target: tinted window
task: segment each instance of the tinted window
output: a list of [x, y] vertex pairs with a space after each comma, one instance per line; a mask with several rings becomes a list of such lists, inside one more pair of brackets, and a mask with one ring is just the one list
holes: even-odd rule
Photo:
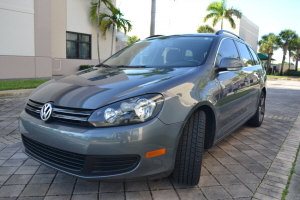
[[250, 53], [251, 53], [254, 60], [254, 65], [259, 65], [260, 62], [259, 61], [257, 57], [257, 55], [253, 50], [253, 49], [249, 47]]
[[169, 67], [198, 66], [202, 64], [205, 60], [212, 42], [213, 37], [161, 37], [157, 38], [151, 38], [141, 41], [135, 43], [120, 51], [105, 62], [105, 64], [112, 66], [126, 66], [135, 67], [139, 66], [152, 67]]
[[236, 47], [234, 43], [231, 39], [226, 39], [224, 40], [223, 40], [220, 46], [217, 56], [217, 64], [219, 65], [222, 59], [222, 58], [226, 57], [230, 57], [237, 58], [239, 59], [239, 55], [237, 51]]
[[66, 40], [67, 38], [66, 45], [66, 52], [67, 58], [74, 59], [91, 59], [91, 35], [76, 33], [67, 32], [66, 35]]
[[241, 56], [242, 59], [245, 64], [245, 66], [251, 66], [253, 65], [253, 61], [249, 51], [246, 45], [237, 41], [236, 42], [236, 43], [240, 52]]

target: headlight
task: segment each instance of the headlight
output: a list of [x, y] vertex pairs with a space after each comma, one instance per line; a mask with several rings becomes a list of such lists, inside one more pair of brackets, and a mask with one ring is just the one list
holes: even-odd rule
[[158, 94], [149, 94], [124, 100], [101, 108], [93, 112], [88, 121], [92, 124], [97, 127], [114, 126], [127, 125], [131, 124], [144, 122], [149, 120], [153, 118], [158, 114], [161, 109], [163, 105], [164, 100], [162, 95]]

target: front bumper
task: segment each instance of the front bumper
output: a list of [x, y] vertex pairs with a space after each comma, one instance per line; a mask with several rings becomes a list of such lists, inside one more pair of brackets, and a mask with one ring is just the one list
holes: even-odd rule
[[[179, 140], [182, 123], [167, 125], [163, 123], [157, 118], [144, 123], [126, 126], [103, 128], [86, 127], [59, 122], [52, 122], [46, 123], [39, 119], [30, 115], [24, 111], [20, 115], [19, 125], [24, 144], [24, 152], [31, 157], [51, 167], [63, 172], [82, 178], [94, 180], [131, 180], [154, 179], [161, 178], [170, 174], [174, 167], [177, 145]], [[144, 157], [148, 152], [157, 150], [166, 148], [166, 154], [149, 158]]]

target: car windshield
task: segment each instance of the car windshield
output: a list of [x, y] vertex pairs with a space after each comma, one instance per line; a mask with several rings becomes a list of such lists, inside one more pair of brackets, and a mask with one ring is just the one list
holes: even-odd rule
[[157, 67], [161, 68], [176, 67], [189, 67], [198, 66], [204, 63], [212, 43], [213, 37], [196, 36], [161, 36], [163, 37], [151, 38], [137, 42], [121, 50], [103, 63], [108, 66], [115, 67]]

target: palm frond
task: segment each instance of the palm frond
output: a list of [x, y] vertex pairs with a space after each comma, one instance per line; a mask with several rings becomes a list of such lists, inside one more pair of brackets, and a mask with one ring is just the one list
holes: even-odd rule
[[98, 3], [91, 2], [90, 13], [90, 18], [93, 23], [97, 23], [97, 15], [98, 15], [97, 11], [98, 7]]
[[241, 11], [237, 9], [232, 7], [232, 9], [231, 7], [228, 11], [227, 9], [226, 15], [234, 15], [238, 18], [241, 19], [242, 15], [242, 12]]
[[215, 13], [210, 13], [205, 16], [203, 21], [205, 22], [209, 19], [215, 17], [217, 17], [219, 15]]
[[213, 28], [221, 19], [221, 17], [215, 17], [212, 22]]
[[100, 29], [104, 32], [103, 33], [102, 35], [106, 38], [106, 33], [108, 29], [109, 31], [110, 25], [111, 27], [112, 21], [110, 20], [102, 20], [100, 25]]
[[105, 38], [107, 30], [109, 30], [112, 25], [116, 27], [118, 31], [123, 30], [124, 30], [125, 35], [127, 32], [132, 30], [132, 26], [129, 20], [122, 18], [123, 14], [119, 9], [114, 7], [113, 5], [108, 5], [108, 8], [111, 12], [111, 14], [108, 14], [102, 13], [99, 15], [100, 27], [100, 28], [103, 32], [103, 35]]
[[240, 18], [242, 17], [242, 13], [241, 11], [237, 9], [232, 7], [228, 9], [227, 6], [227, 0], [218, 0], [220, 1], [215, 1], [208, 5], [207, 10], [208, 11], [210, 11], [210, 13], [205, 16], [204, 21], [205, 23], [209, 18], [213, 18], [212, 25], [215, 26], [218, 21], [225, 19], [227, 19], [231, 25], [231, 27], [235, 28], [236, 26], [234, 21], [232, 17], [230, 16], [234, 15], [238, 17], [236, 18]]
[[236, 27], [236, 25], [232, 17], [230, 16], [226, 16], [225, 19], [227, 19], [229, 22], [232, 28], [235, 29]]
[[101, 0], [101, 4], [102, 3], [107, 7], [114, 7], [114, 6], [111, 1], [112, 0]]
[[206, 10], [207, 11], [213, 11], [214, 13], [214, 11], [218, 12], [222, 7], [222, 3], [220, 2], [216, 2], [218, 1], [214, 2], [211, 2], [213, 3], [209, 4]]

